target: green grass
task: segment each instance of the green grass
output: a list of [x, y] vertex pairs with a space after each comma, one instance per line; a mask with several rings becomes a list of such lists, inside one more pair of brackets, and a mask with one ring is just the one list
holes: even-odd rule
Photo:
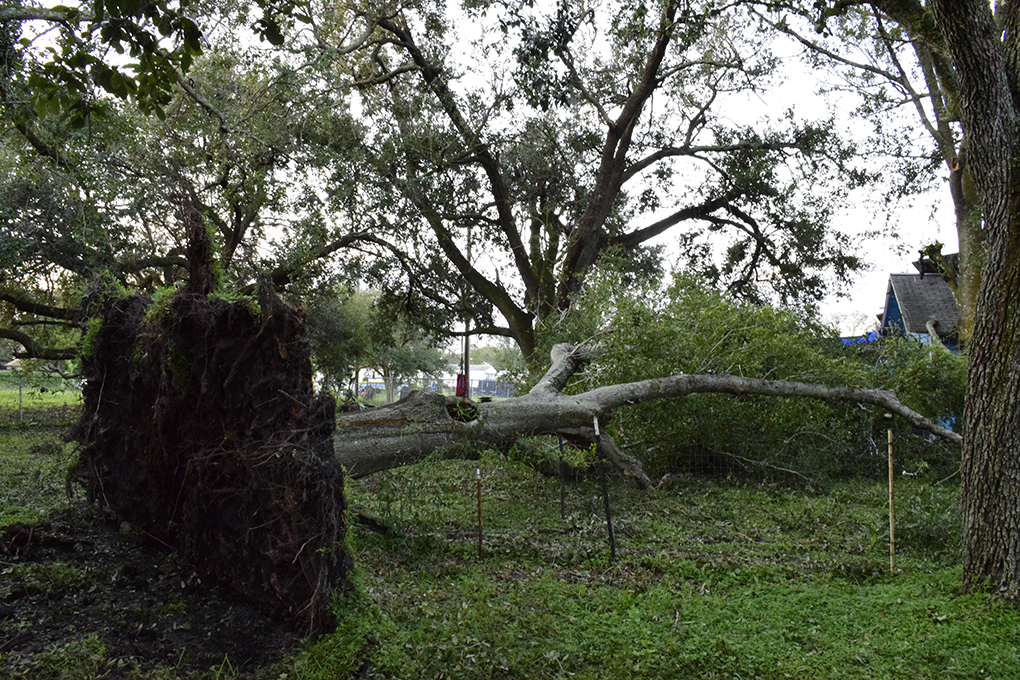
[[[897, 573], [888, 572], [888, 492], [883, 481], [835, 482], [820, 494], [780, 486], [678, 478], [670, 488], [646, 494], [618, 482], [610, 488], [619, 557], [610, 562], [598, 480], [568, 484], [565, 519], [560, 518], [560, 485], [520, 464], [489, 454], [482, 459], [485, 556], [477, 554], [475, 462], [436, 461], [348, 483], [352, 507], [383, 519], [397, 532], [387, 537], [356, 528], [349, 540], [357, 565], [354, 592], [337, 600], [342, 625], [271, 668], [237, 670], [225, 664], [207, 677], [315, 679], [351, 677], [367, 660], [375, 678], [937, 678], [1020, 677], [1020, 612], [988, 600], [983, 593], [961, 594], [958, 486], [927, 478], [897, 477]], [[46, 429], [39, 438], [26, 439], [23, 432], [0, 432], [0, 524], [37, 520], [64, 503], [64, 474], [73, 452]], [[89, 660], [78, 677], [104, 677], [108, 664], [101, 649], [53, 650], [55, 676], [65, 677], [59, 663]], [[6, 578], [45, 583], [81, 578], [81, 573], [8, 572]], [[179, 677], [169, 666], [150, 677]]]
[[[940, 678], [1013, 677], [1020, 675], [1020, 613], [975, 594], [960, 594], [958, 487], [924, 479], [898, 478], [897, 573], [889, 574], [887, 490], [883, 483], [866, 481], [836, 483], [822, 496], [775, 486], [682, 479], [670, 489], [649, 494], [616, 485], [611, 490], [619, 559], [610, 563], [599, 485], [587, 481], [568, 486], [566, 521], [559, 516], [559, 485], [520, 465], [492, 457], [483, 458], [485, 557], [477, 557], [475, 462], [435, 462], [350, 484], [349, 496], [355, 508], [384, 518], [401, 533], [387, 538], [358, 529], [353, 537], [361, 602], [340, 606], [350, 613], [341, 633], [323, 638], [291, 662], [289, 677], [323, 678], [323, 666], [348, 672], [356, 666], [351, 649], [370, 659], [376, 678]], [[366, 649], [350, 643], [354, 630], [368, 631]]]
[[82, 399], [81, 391], [74, 382], [51, 376], [21, 375], [14, 372], [0, 373], [0, 431], [25, 427], [65, 427], [71, 424], [80, 414]]
[[65, 430], [53, 428], [24, 428], [0, 429], [0, 528], [17, 522], [36, 523], [45, 520], [57, 509], [67, 505], [67, 473], [74, 456], [74, 446], [64, 442], [62, 436]]

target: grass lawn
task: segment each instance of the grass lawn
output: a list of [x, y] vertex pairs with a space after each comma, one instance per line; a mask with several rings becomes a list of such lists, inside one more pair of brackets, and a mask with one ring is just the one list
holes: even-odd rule
[[898, 478], [897, 573], [889, 574], [887, 487], [879, 481], [838, 482], [821, 494], [774, 486], [681, 479], [669, 489], [647, 494], [619, 484], [610, 488], [619, 557], [610, 562], [600, 489], [594, 481], [568, 485], [565, 520], [560, 517], [560, 485], [520, 465], [493, 457], [483, 459], [484, 557], [477, 556], [475, 463], [439, 461], [350, 484], [349, 497], [355, 509], [377, 515], [399, 529], [401, 535], [386, 537], [358, 529], [352, 540], [359, 569], [359, 594], [340, 605], [364, 614], [351, 617], [338, 634], [321, 639], [286, 669], [300, 677], [325, 678], [350, 659], [352, 632], [368, 632], [367, 656], [378, 678], [1020, 678], [1020, 613], [975, 594], [960, 594], [958, 485], [920, 478]]
[[0, 427], [0, 528], [19, 522], [31, 524], [43, 521], [53, 512], [67, 504], [67, 472], [73, 457], [73, 445], [64, 442], [62, 437], [67, 428], [24, 428]]
[[[856, 480], [808, 491], [781, 486], [679, 477], [670, 488], [644, 494], [619, 481], [609, 486], [618, 556], [610, 561], [601, 493], [597, 480], [567, 484], [564, 519], [560, 515], [560, 485], [515, 462], [487, 454], [480, 463], [483, 477], [484, 556], [477, 550], [476, 462], [436, 461], [348, 483], [352, 508], [379, 517], [396, 531], [387, 536], [356, 527], [349, 538], [357, 565], [356, 589], [336, 603], [344, 618], [337, 632], [320, 637], [272, 668], [212, 669], [206, 676], [183, 675], [167, 666], [158, 678], [346, 679], [367, 660], [374, 678], [1020, 678], [1020, 612], [989, 601], [982, 593], [960, 594], [958, 486], [955, 479], [897, 478], [897, 573], [889, 573], [887, 491], [884, 482]], [[0, 431], [0, 524], [37, 521], [65, 503], [64, 472], [73, 452], [51, 432], [27, 441], [21, 432]]]
[[81, 390], [71, 381], [67, 381], [55, 376], [41, 376], [30, 374], [23, 376], [16, 372], [0, 373], [0, 431], [16, 427], [35, 426], [56, 427], [67, 426], [77, 418], [80, 412], [82, 401]]

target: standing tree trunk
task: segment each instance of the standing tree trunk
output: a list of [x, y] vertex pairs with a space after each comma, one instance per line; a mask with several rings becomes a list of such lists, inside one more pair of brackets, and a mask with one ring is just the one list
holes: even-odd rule
[[1016, 2], [998, 2], [999, 17], [994, 17], [987, 0], [938, 0], [932, 4], [938, 24], [945, 35], [961, 82], [963, 129], [974, 180], [984, 211], [985, 262], [979, 291], [973, 336], [970, 345], [962, 475], [963, 502], [964, 582], [969, 587], [989, 585], [996, 596], [1020, 604], [1020, 176], [1018, 90], [1020, 7]]

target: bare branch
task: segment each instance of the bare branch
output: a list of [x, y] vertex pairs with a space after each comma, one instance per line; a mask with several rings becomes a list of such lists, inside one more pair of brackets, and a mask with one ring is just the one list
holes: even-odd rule
[[39, 7], [23, 6], [0, 7], [0, 21], [28, 21], [37, 20], [55, 23], [75, 23], [90, 22], [94, 20], [93, 12], [87, 10], [67, 9], [51, 9]]
[[855, 402], [875, 405], [901, 417], [913, 426], [924, 429], [950, 442], [962, 444], [962, 437], [910, 409], [897, 399], [895, 393], [886, 390], [860, 389], [845, 387], [829, 387], [822, 385], [789, 381], [767, 380], [715, 374], [711, 375], [679, 375], [599, 388], [577, 395], [576, 399], [593, 401], [606, 411], [625, 405], [666, 398], [672, 398], [697, 393], [724, 393], [738, 396], [751, 395], [812, 398], [828, 402]]
[[628, 249], [635, 247], [661, 234], [670, 228], [685, 221], [697, 219], [708, 220], [712, 212], [727, 206], [730, 202], [740, 196], [741, 192], [735, 190], [723, 196], [716, 197], [698, 205], [682, 208], [648, 226], [623, 235], [607, 239], [608, 246], [619, 245]]

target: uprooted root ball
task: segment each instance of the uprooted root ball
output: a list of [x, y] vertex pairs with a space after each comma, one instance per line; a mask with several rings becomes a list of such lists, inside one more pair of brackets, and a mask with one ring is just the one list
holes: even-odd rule
[[268, 611], [304, 621], [311, 631], [322, 630], [333, 622], [329, 607], [332, 588], [345, 583], [351, 559], [343, 548], [345, 531], [342, 469], [334, 457], [335, 402], [329, 395], [314, 396], [303, 313], [284, 304], [269, 290], [256, 305], [251, 301], [230, 302], [184, 288], [160, 314], [146, 314], [153, 302], [146, 296], [119, 296], [101, 288], [86, 299], [87, 316], [103, 318], [83, 363], [86, 379], [83, 415], [74, 432], [83, 449], [75, 473], [95, 499], [144, 532], [178, 549], [199, 571]]

